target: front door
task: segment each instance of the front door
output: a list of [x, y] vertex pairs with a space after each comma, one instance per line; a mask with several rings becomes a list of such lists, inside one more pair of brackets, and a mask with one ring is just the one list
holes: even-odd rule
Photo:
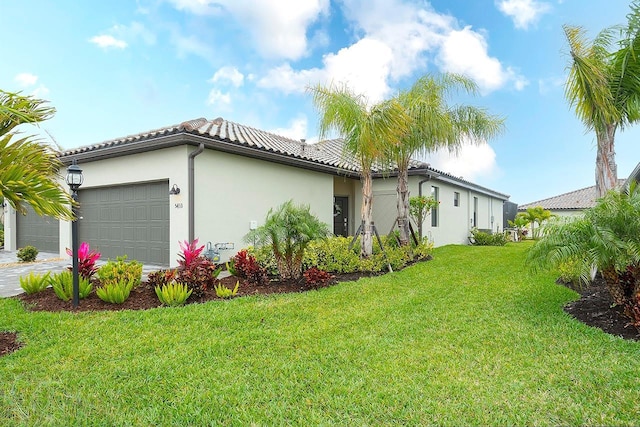
[[337, 236], [342, 236], [346, 237], [349, 235], [348, 228], [348, 197], [344, 196], [334, 196], [334, 234]]

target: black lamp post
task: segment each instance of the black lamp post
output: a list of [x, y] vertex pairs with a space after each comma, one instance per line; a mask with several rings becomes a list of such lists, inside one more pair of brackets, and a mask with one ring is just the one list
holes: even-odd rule
[[79, 246], [78, 242], [77, 219], [77, 211], [76, 207], [78, 194], [77, 191], [83, 182], [83, 177], [82, 170], [76, 163], [75, 158], [67, 170], [66, 182], [69, 186], [72, 192], [71, 196], [74, 202], [72, 206], [73, 219], [72, 222], [72, 259], [73, 289], [73, 307], [76, 308], [79, 303], [79, 283], [78, 260], [78, 250]]

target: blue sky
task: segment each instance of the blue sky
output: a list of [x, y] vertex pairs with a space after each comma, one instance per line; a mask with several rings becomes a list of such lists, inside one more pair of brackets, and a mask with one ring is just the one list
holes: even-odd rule
[[[426, 159], [435, 167], [509, 195], [520, 205], [594, 184], [595, 134], [586, 132], [563, 98], [568, 59], [562, 24], [582, 25], [593, 36], [604, 27], [624, 23], [630, 6], [623, 0], [339, 0], [112, 0], [108, 2], [67, 0], [1, 0], [0, 89], [20, 91], [50, 100], [58, 114], [40, 126], [63, 148], [73, 148], [173, 124], [199, 117], [226, 119], [298, 139], [316, 140], [317, 114], [305, 89], [310, 84], [344, 81], [374, 102], [392, 96], [424, 73], [459, 72], [475, 80], [481, 89], [480, 96], [451, 99], [480, 106], [506, 119], [506, 132], [485, 146], [465, 148], [458, 158], [437, 152]], [[616, 147], [619, 178], [626, 178], [640, 160], [639, 126], [617, 134]]]

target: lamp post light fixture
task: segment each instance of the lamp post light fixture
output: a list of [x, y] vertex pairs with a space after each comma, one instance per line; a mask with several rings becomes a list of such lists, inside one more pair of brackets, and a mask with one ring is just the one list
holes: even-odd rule
[[71, 196], [73, 200], [72, 209], [73, 218], [72, 223], [72, 264], [73, 286], [73, 306], [74, 308], [78, 307], [79, 301], [79, 282], [78, 259], [78, 248], [77, 211], [77, 200], [78, 196], [77, 191], [83, 182], [83, 178], [82, 169], [77, 164], [75, 158], [67, 170], [66, 182], [72, 191]]

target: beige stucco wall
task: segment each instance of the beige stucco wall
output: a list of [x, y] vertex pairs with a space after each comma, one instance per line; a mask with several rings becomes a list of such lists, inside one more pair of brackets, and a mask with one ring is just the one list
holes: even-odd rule
[[[424, 196], [431, 196], [431, 186], [437, 186], [440, 199], [438, 225], [433, 227], [431, 216], [427, 217], [423, 225], [423, 235], [430, 238], [437, 247], [448, 244], [467, 244], [469, 232], [472, 226], [474, 196], [478, 198], [478, 228], [491, 229], [497, 232], [497, 227], [501, 226], [503, 218], [503, 201], [499, 199], [436, 179], [422, 183], [422, 191]], [[373, 213], [374, 221], [380, 234], [386, 234], [390, 231], [397, 214], [397, 198], [396, 193], [397, 181], [396, 177], [374, 179], [374, 196]], [[417, 176], [409, 176], [409, 183], [410, 196], [419, 196], [419, 183], [425, 177]], [[460, 193], [460, 201], [459, 206], [454, 206], [454, 192]], [[357, 199], [360, 204], [361, 194]]]
[[334, 177], [331, 175], [279, 164], [211, 150], [206, 150], [195, 158], [195, 236], [203, 243], [233, 242], [235, 247], [234, 251], [221, 251], [221, 257], [223, 261], [234, 255], [239, 249], [247, 246], [243, 239], [250, 230], [251, 221], [255, 221], [258, 226], [263, 224], [268, 211], [291, 199], [297, 204], [309, 204], [312, 212], [332, 230], [333, 225], [333, 199]]

